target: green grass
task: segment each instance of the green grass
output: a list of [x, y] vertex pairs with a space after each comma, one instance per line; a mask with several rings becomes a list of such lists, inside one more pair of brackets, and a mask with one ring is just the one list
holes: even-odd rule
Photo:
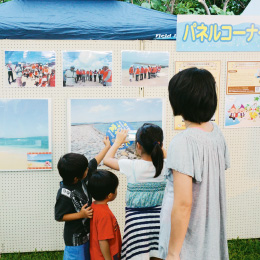
[[228, 243], [229, 249], [230, 260], [260, 260], [260, 240], [258, 239], [251, 239], [247, 240], [238, 239], [234, 240], [230, 240]]
[[2, 254], [0, 258], [2, 260], [62, 260], [63, 258], [63, 251], [53, 252], [35, 252], [37, 251], [30, 253], [20, 253], [6, 254]]
[[[231, 240], [228, 242], [229, 250], [230, 260], [260, 260], [260, 240], [258, 239], [248, 239], [250, 240], [234, 239], [236, 240]], [[3, 254], [0, 256], [1, 260], [62, 260], [63, 256], [63, 252], [59, 251], [61, 252], [39, 252], [25, 253]]]

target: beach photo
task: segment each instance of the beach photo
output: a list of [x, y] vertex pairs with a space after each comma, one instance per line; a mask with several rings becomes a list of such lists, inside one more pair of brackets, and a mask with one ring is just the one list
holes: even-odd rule
[[125, 86], [157, 86], [159, 87], [164, 86], [168, 86], [169, 74], [169, 52], [160, 52], [138, 51], [122, 51], [122, 85]]
[[[122, 125], [127, 124], [132, 130], [136, 130], [145, 123], [152, 123], [163, 127], [163, 99], [155, 99], [152, 98], [148, 99], [72, 99], [68, 101], [69, 112], [68, 116], [70, 117], [68, 121], [70, 130], [69, 139], [70, 146], [68, 151], [83, 154], [89, 159], [93, 158], [104, 148], [103, 140], [109, 130], [119, 126], [120, 123]], [[133, 159], [137, 158], [135, 154], [135, 143], [131, 141], [131, 145], [119, 150], [116, 155], [117, 158], [128, 158]]]
[[112, 51], [100, 52], [102, 51], [75, 51], [73, 52], [63, 52], [63, 86], [66, 87], [112, 87]]
[[31, 153], [27, 153], [27, 168], [32, 170], [33, 169], [44, 169], [48, 170], [52, 169], [52, 153], [50, 152], [41, 152], [37, 153], [29, 152]]
[[225, 127], [228, 128], [234, 128], [255, 127], [260, 127], [260, 95], [226, 95], [225, 119]]
[[23, 171], [37, 168], [39, 170], [52, 169], [51, 150], [51, 141], [50, 110], [49, 99], [0, 99], [0, 119], [1, 123], [0, 134], [0, 171]]
[[5, 86], [8, 87], [55, 87], [55, 67], [56, 59], [55, 52], [51, 51], [44, 51], [40, 52], [30, 51], [5, 51]]

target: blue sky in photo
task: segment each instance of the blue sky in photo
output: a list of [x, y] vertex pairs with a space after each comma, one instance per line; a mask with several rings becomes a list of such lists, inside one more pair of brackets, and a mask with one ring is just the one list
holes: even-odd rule
[[48, 126], [48, 100], [46, 99], [0, 99], [0, 123], [1, 121], [0, 130], [0, 138], [20, 138], [40, 136], [48, 136], [49, 129]]
[[123, 120], [128, 122], [149, 121], [162, 121], [162, 99], [71, 99], [71, 124], [80, 123], [87, 123], [102, 122], [100, 123], [113, 122], [119, 120]]
[[5, 54], [5, 64], [7, 64], [10, 60], [12, 63], [17, 62], [36, 63], [41, 63], [45, 64], [48, 63], [55, 62], [55, 52], [49, 51], [40, 52], [22, 51], [6, 51]]
[[28, 160], [31, 161], [41, 160], [52, 161], [52, 154], [28, 154], [27, 157]]
[[78, 51], [76, 52], [63, 52], [63, 70], [70, 69], [71, 66], [75, 66], [75, 69], [96, 70], [102, 69], [103, 66], [107, 65], [112, 71], [112, 52], [108, 52], [88, 51]]

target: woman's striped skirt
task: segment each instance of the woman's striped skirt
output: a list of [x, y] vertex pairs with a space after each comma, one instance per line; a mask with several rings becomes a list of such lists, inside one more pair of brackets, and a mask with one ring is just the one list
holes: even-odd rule
[[132, 208], [126, 207], [125, 226], [123, 240], [121, 256], [121, 260], [148, 260], [152, 257], [159, 257], [158, 250], [159, 239], [160, 223], [160, 218], [161, 206], [155, 206], [157, 207], [141, 208]]

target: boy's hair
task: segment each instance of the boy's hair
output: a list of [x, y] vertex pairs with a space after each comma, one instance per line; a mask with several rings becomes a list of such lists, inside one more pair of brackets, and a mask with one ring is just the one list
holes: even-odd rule
[[58, 163], [57, 166], [59, 173], [63, 180], [63, 183], [69, 185], [69, 184], [73, 184], [74, 180], [75, 176], [76, 177], [81, 180], [83, 176], [88, 167], [88, 162], [87, 158], [83, 155], [74, 153], [69, 153], [64, 155], [60, 158]]
[[111, 172], [106, 170], [96, 170], [92, 175], [89, 180], [88, 185], [88, 189], [91, 195], [94, 199], [98, 201], [102, 201], [105, 200], [110, 193], [115, 193], [117, 186], [118, 188], [119, 181], [117, 176]]
[[151, 156], [153, 164], [156, 168], [156, 172], [154, 178], [158, 177], [161, 173], [163, 168], [164, 158], [163, 149], [162, 151], [163, 141], [163, 132], [161, 128], [157, 125], [149, 123], [145, 123], [137, 130], [136, 137], [136, 142], [138, 142], [143, 148], [145, 153], [146, 153]]
[[169, 93], [169, 99], [173, 110], [174, 116], [181, 115], [184, 119], [195, 123], [199, 123], [208, 122], [213, 116], [216, 110], [217, 105], [216, 83], [214, 78], [210, 72], [204, 69], [199, 69], [194, 67], [181, 71], [173, 76], [169, 83], [168, 89]]

